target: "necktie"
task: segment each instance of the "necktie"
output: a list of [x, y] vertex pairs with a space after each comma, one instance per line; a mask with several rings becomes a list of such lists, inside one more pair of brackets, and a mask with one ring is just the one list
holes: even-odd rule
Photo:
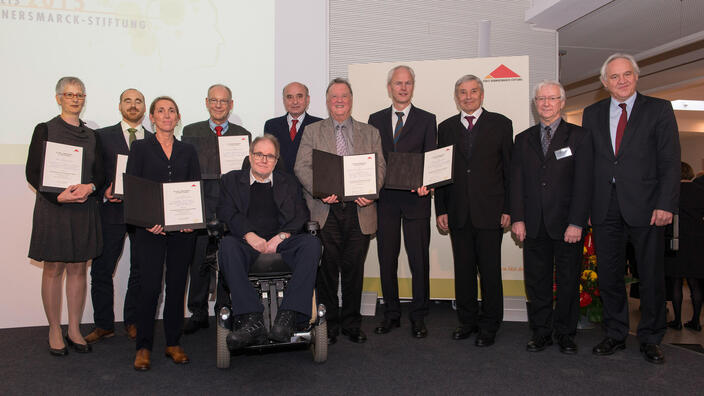
[[292, 125], [290, 131], [290, 136], [292, 142], [295, 138], [297, 132], [296, 127], [297, 124], [299, 120], [295, 119], [292, 120]]
[[222, 132], [223, 128], [222, 126], [217, 126], [215, 127], [215, 131], [217, 135], [218, 136], [222, 136]]
[[404, 113], [402, 112], [395, 112], [398, 118], [394, 131], [393, 138], [394, 144], [395, 146], [400, 136], [401, 131], [404, 125], [403, 120]]
[[131, 145], [136, 139], [136, 133], [137, 129], [133, 128], [128, 128], [127, 130], [129, 135], [128, 138], [128, 142], [129, 142], [128, 146], [131, 147]]
[[467, 127], [468, 132], [472, 132], [471, 131], [473, 127], [474, 126], [473, 121], [475, 118], [474, 116], [465, 116], [465, 118], [468, 122], [468, 129]]
[[347, 155], [347, 148], [343, 133], [344, 126], [342, 125], [338, 125], [337, 124], [335, 133], [336, 137], [336, 150], [338, 155], [343, 156]]
[[546, 156], [549, 147], [552, 136], [550, 126], [546, 126], [545, 129], [545, 133], [542, 138], [541, 141], [542, 148], [544, 156], [545, 154]]
[[618, 154], [619, 149], [627, 123], [627, 115], [626, 106], [625, 102], [618, 105], [622, 110], [621, 116], [620, 116], [617, 127], [617, 131], [615, 141], [615, 149], [613, 153]]

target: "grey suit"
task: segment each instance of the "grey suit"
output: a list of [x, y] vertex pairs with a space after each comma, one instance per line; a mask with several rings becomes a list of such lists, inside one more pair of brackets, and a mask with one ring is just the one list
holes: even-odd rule
[[[318, 271], [317, 288], [319, 299], [328, 309], [328, 337], [335, 337], [342, 326], [343, 333], [354, 334], [359, 331], [361, 323], [360, 307], [364, 268], [364, 263], [369, 245], [370, 237], [377, 229], [376, 202], [361, 208], [354, 202], [327, 204], [312, 196], [313, 173], [312, 150], [316, 149], [331, 153], [336, 153], [335, 134], [333, 120], [329, 118], [324, 120], [308, 125], [301, 141], [294, 169], [304, 189], [304, 195], [311, 214], [311, 219], [318, 222], [322, 228], [319, 234], [324, 247], [321, 266]], [[377, 193], [383, 185], [385, 171], [385, 164], [380, 135], [377, 129], [367, 124], [350, 119], [352, 124], [350, 154], [376, 153], [377, 170]], [[342, 308], [340, 311], [337, 293], [340, 273], [342, 285]]]

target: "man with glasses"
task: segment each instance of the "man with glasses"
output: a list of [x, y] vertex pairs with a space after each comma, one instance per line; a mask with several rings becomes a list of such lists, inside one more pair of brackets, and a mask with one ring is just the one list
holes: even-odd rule
[[[579, 281], [582, 259], [582, 238], [589, 212], [591, 192], [593, 158], [591, 137], [587, 131], [562, 119], [561, 112], [565, 105], [565, 90], [558, 81], [544, 81], [535, 86], [534, 101], [540, 122], [517, 135], [512, 155], [510, 201], [512, 230], [523, 246], [525, 286], [529, 304], [529, 320], [532, 336], [526, 347], [529, 352], [540, 352], [553, 343], [553, 332], [562, 353], [577, 354], [577, 346], [574, 341], [579, 317]], [[557, 287], [555, 303], [553, 299], [553, 272], [554, 268]]]
[[[205, 261], [207, 252], [213, 252], [217, 249], [215, 241], [211, 241], [206, 230], [199, 230], [197, 237], [193, 260], [190, 271], [190, 282], [187, 306], [192, 315], [184, 327], [183, 332], [188, 335], [208, 326], [208, 299], [211, 283], [214, 268], [211, 264]], [[233, 108], [233, 102], [231, 90], [226, 85], [216, 84], [208, 88], [205, 104], [210, 116], [208, 120], [197, 122], [183, 127], [183, 138], [196, 137], [215, 139], [219, 136], [232, 136], [243, 135], [251, 139], [251, 133], [244, 128], [228, 121], [229, 116]], [[203, 183], [205, 202], [206, 221], [216, 220], [216, 207], [219, 195], [219, 181], [215, 179], [204, 179]], [[216, 300], [216, 310], [219, 305]]]
[[103, 164], [106, 180], [101, 194], [103, 198], [100, 204], [101, 221], [103, 237], [103, 250], [101, 255], [93, 260], [91, 267], [91, 296], [93, 306], [95, 329], [84, 338], [89, 343], [94, 343], [101, 339], [114, 336], [114, 295], [113, 274], [122, 252], [126, 233], [130, 241], [130, 270], [124, 304], [124, 324], [128, 337], [133, 340], [136, 338], [136, 302], [139, 286], [139, 272], [134, 262], [134, 226], [124, 224], [122, 200], [113, 196], [118, 155], [128, 155], [132, 142], [142, 139], [150, 133], [143, 128], [142, 123], [146, 108], [143, 94], [135, 89], [127, 89], [121, 93], [118, 108], [122, 116], [121, 122], [95, 131], [101, 143]]
[[321, 249], [320, 241], [313, 235], [301, 231], [310, 217], [298, 183], [292, 175], [275, 169], [279, 156], [279, 143], [273, 135], [265, 134], [256, 138], [250, 147], [250, 169], [230, 172], [222, 177], [219, 203], [217, 207], [217, 217], [227, 224], [231, 233], [222, 240], [220, 251], [220, 266], [231, 294], [233, 314], [238, 316], [243, 323], [241, 327], [228, 335], [227, 344], [232, 351], [252, 344], [265, 342], [267, 334], [262, 315], [263, 307], [256, 291], [248, 280], [249, 268], [260, 254], [279, 253], [292, 271], [292, 276], [288, 283], [278, 312], [268, 338], [276, 342], [288, 342], [298, 322], [307, 322], [311, 315], [311, 303]]

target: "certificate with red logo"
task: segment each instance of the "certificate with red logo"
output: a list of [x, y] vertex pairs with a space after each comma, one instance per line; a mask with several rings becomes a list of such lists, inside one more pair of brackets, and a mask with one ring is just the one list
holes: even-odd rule
[[44, 160], [42, 166], [42, 181], [39, 190], [45, 192], [61, 192], [71, 185], [81, 184], [83, 160], [83, 147], [70, 145], [47, 141], [45, 145]]

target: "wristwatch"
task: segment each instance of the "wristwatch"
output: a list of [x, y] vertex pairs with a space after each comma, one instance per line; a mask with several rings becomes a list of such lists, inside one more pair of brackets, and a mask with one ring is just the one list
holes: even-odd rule
[[278, 235], [281, 240], [284, 240], [288, 238], [288, 237], [285, 232], [284, 234], [283, 232], [281, 233], [278, 234]]

